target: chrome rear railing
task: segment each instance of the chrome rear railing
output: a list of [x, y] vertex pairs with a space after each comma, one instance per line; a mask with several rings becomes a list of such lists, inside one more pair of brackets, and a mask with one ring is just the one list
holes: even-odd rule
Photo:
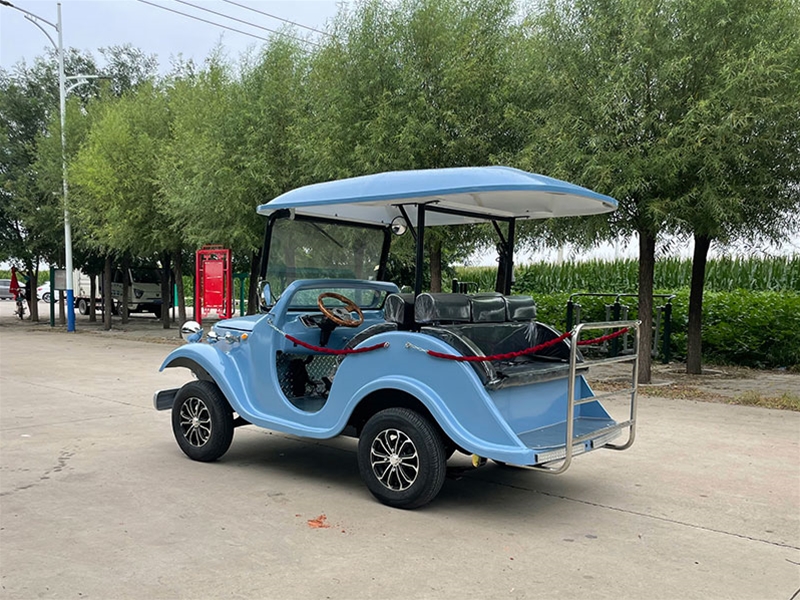
[[[562, 460], [558, 466], [549, 466], [545, 464], [531, 466], [530, 468], [557, 474], [562, 473], [568, 469], [574, 455], [584, 451], [583, 445], [586, 441], [602, 437], [607, 439], [614, 432], [627, 428], [629, 433], [627, 441], [620, 445], [605, 443], [602, 447], [617, 450], [625, 450], [634, 444], [636, 425], [639, 357], [639, 333], [641, 322], [637, 321], [619, 321], [588, 323], [580, 323], [572, 329], [569, 377], [568, 382], [566, 429], [564, 455], [553, 461]], [[617, 330], [625, 328], [634, 330], [633, 354], [581, 362], [581, 367], [594, 367], [632, 361], [631, 387], [576, 400], [575, 393], [577, 370], [577, 351], [581, 333], [585, 330]], [[630, 411], [628, 420], [574, 438], [574, 414], [576, 406], [624, 394], [630, 394]]]

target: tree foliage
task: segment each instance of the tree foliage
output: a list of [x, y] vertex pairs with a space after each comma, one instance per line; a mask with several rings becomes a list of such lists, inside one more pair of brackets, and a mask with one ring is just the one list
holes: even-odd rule
[[[634, 233], [640, 240], [639, 283], [644, 346], [648, 343], [654, 261], [666, 233], [697, 239], [699, 269], [709, 244], [747, 237], [784, 235], [798, 215], [798, 35], [798, 4], [793, 0], [551, 0], [530, 4], [505, 0], [363, 0], [340, 12], [316, 47], [279, 35], [235, 65], [213, 54], [203, 66], [178, 62], [168, 76], [157, 76], [155, 59], [127, 45], [100, 50], [105, 66], [98, 66], [90, 55], [70, 52], [68, 68], [112, 77], [78, 89], [68, 108], [68, 155], [75, 194], [77, 244], [104, 253], [162, 258], [210, 243], [232, 247], [240, 268], [255, 272], [265, 224], [254, 208], [299, 185], [389, 170], [509, 164], [572, 181], [618, 198], [619, 211], [596, 218], [518, 227], [520, 246], [569, 241], [583, 245]], [[58, 196], [59, 138], [52, 56], [11, 73], [0, 72], [0, 115], [6, 150], [2, 156], [0, 256], [59, 260]], [[492, 228], [433, 229], [425, 238], [432, 260], [430, 286], [436, 290], [448, 265], [495, 241]], [[413, 254], [410, 235], [394, 242], [393, 273], [400, 274]], [[646, 357], [642, 377], [649, 379]]]

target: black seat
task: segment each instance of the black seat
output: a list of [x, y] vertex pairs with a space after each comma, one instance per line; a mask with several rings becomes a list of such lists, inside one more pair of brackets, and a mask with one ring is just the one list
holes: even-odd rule
[[471, 321], [474, 323], [501, 323], [506, 321], [507, 310], [506, 301], [502, 294], [496, 293], [483, 293], [479, 294], [475, 294], [469, 297], [471, 309]]
[[469, 298], [466, 294], [452, 293], [423, 293], [417, 297], [414, 308], [415, 322], [422, 324], [434, 324], [467, 323], [471, 322], [471, 307]]
[[398, 329], [407, 331], [416, 329], [416, 324], [414, 319], [415, 313], [414, 309], [415, 305], [415, 297], [413, 293], [394, 293], [387, 296], [384, 305], [384, 318], [391, 323], [396, 324]]
[[506, 307], [506, 317], [508, 321], [520, 322], [523, 321], [535, 321], [536, 317], [536, 307], [534, 299], [530, 296], [526, 295], [515, 295], [513, 296], [504, 296]]
[[[546, 325], [534, 322], [512, 323], [471, 323], [447, 325], [436, 327], [423, 327], [422, 332], [440, 338], [464, 356], [491, 356], [521, 351], [560, 337], [558, 332]], [[566, 377], [569, 372], [570, 341], [562, 341], [533, 355], [525, 355], [507, 360], [483, 361], [470, 363], [487, 389], [499, 389]], [[579, 374], [587, 371], [586, 367], [578, 369]], [[579, 352], [578, 363], [583, 360]]]

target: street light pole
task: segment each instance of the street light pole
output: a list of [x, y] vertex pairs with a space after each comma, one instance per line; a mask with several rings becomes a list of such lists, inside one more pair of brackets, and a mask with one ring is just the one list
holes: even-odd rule
[[66, 147], [66, 95], [64, 65], [63, 38], [63, 30], [61, 14], [61, 4], [59, 1], [57, 8], [58, 54], [61, 140], [62, 152], [62, 172], [64, 219], [65, 251], [66, 291], [67, 332], [75, 332], [74, 293], [74, 285], [71, 228], [68, 200], [68, 193]]
[[[0, 4], [13, 8], [25, 14], [27, 18], [43, 32], [57, 51], [58, 61], [60, 117], [62, 160], [62, 173], [64, 220], [65, 251], [66, 287], [67, 332], [75, 331], [73, 271], [71, 229], [68, 199], [67, 167], [66, 150], [66, 79], [64, 69], [63, 28], [61, 14], [61, 2], [57, 3], [57, 23], [55, 24], [16, 6], [7, 0], [0, 0]], [[50, 34], [40, 25], [40, 21], [52, 27], [57, 31], [58, 44], [54, 41]], [[84, 80], [93, 76], [83, 76]]]

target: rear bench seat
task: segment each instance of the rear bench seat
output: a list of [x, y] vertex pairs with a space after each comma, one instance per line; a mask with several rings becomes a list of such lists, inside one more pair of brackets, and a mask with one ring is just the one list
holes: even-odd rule
[[[427, 293], [419, 295], [414, 305], [415, 320], [423, 332], [441, 339], [464, 355], [486, 356], [514, 352], [535, 346], [558, 337], [558, 333], [546, 325], [535, 322], [535, 304], [531, 296], [505, 296], [495, 293], [472, 295]], [[528, 355], [505, 361], [470, 362], [487, 389], [497, 389], [564, 377], [568, 375], [570, 343], [566, 340], [535, 355]]]

